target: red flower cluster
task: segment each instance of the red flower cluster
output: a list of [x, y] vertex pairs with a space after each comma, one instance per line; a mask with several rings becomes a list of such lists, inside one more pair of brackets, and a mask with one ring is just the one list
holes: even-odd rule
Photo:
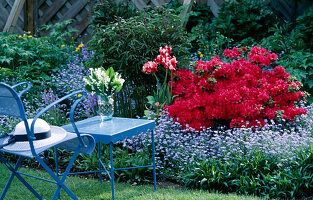
[[240, 54], [237, 48], [229, 51], [224, 51], [224, 55], [236, 59], [229, 63], [223, 62], [217, 56], [208, 62], [198, 61], [194, 73], [189, 70], [180, 70], [176, 72], [173, 81], [173, 95], [177, 95], [173, 104], [165, 108], [173, 118], [179, 122], [186, 128], [191, 127], [198, 130], [211, 126], [216, 122], [221, 122], [231, 127], [240, 127], [265, 126], [264, 119], [273, 119], [279, 115], [286, 119], [293, 120], [295, 116], [306, 113], [305, 108], [298, 108], [293, 104], [305, 95], [299, 90], [301, 85], [299, 82], [293, 82], [290, 74], [286, 72], [282, 66], [277, 66], [271, 71], [264, 71], [260, 66], [267, 66], [273, 63], [277, 58], [277, 54], [272, 54], [266, 50], [254, 46], [248, 54], [248, 59], [244, 58], [243, 52], [249, 49], [244, 49]]
[[172, 47], [165, 46], [164, 48], [160, 47], [159, 51], [160, 53], [154, 61], [150, 61], [144, 64], [143, 69], [142, 71], [145, 73], [153, 73], [157, 71], [157, 65], [160, 64], [164, 66], [165, 68], [170, 70], [173, 72], [176, 68], [177, 61], [175, 56], [172, 57], [170, 56]]
[[258, 47], [254, 47], [251, 49], [251, 53], [248, 56], [249, 61], [253, 63], [265, 66], [269, 66], [272, 62], [277, 60], [277, 54], [273, 53], [271, 53], [267, 50], [263, 48], [262, 49]]
[[239, 49], [235, 47], [231, 50], [229, 49], [225, 49], [223, 53], [224, 56], [231, 58], [240, 58], [238, 57], [242, 54], [242, 50], [238, 51]]
[[158, 65], [157, 63], [150, 61], [146, 63], [145, 63], [143, 67], [143, 72], [146, 73], [156, 73], [154, 72], [158, 71], [157, 69]]

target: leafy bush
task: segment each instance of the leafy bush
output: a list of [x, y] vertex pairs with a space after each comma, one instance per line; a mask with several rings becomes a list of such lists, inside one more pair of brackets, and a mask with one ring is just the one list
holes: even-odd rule
[[139, 12], [131, 2], [127, 0], [124, 0], [117, 3], [113, 0], [98, 0], [94, 6], [92, 23], [95, 28], [100, 27], [102, 26], [100, 25], [106, 25], [110, 23], [114, 23], [117, 22], [118, 18], [120, 17], [124, 19], [127, 19], [134, 16], [139, 15]]
[[274, 25], [276, 21], [272, 11], [261, 1], [255, 0], [239, 0], [235, 2], [225, 2], [221, 7], [217, 18], [213, 19], [211, 27], [213, 32], [219, 32], [224, 35], [233, 39], [237, 42], [250, 37], [258, 41], [268, 35], [268, 29]]
[[295, 116], [306, 113], [305, 109], [296, 107], [295, 104], [305, 94], [299, 91], [301, 83], [293, 80], [290, 74], [288, 74], [282, 66], [277, 66], [272, 70], [272, 63], [277, 60], [277, 55], [259, 47], [252, 47], [251, 50], [244, 47], [241, 51], [237, 48], [224, 50], [224, 56], [230, 58], [229, 62], [224, 62], [217, 56], [208, 62], [201, 61], [197, 61], [195, 66], [194, 73], [189, 70], [180, 70], [175, 73], [173, 83], [173, 94], [175, 97], [173, 104], [165, 107], [169, 114], [186, 128], [193, 128], [198, 130], [212, 126], [216, 123], [221, 123], [230, 127], [252, 127], [265, 125], [264, 119], [272, 120], [276, 117], [282, 117], [285, 119], [293, 120]]
[[255, 0], [239, 0], [237, 1], [225, 1], [220, 8], [219, 11], [218, 17], [214, 18], [211, 23], [203, 23], [193, 29], [192, 32], [193, 40], [198, 41], [200, 40], [209, 41], [213, 39], [219, 34], [223, 35], [224, 37], [231, 38], [235, 44], [241, 43], [242, 45], [242, 40], [245, 40], [244, 45], [252, 45], [255, 41], [259, 41], [263, 38], [269, 35], [269, 28], [273, 27], [277, 22], [276, 18], [270, 8], [261, 1]]
[[296, 29], [299, 30], [297, 31], [303, 34], [304, 43], [306, 48], [310, 49], [312, 52], [313, 48], [313, 40], [312, 36], [313, 28], [313, 6], [309, 7], [302, 16], [298, 17], [297, 21], [297, 25]]
[[[162, 8], [157, 8], [138, 16], [132, 17], [128, 19], [121, 19], [116, 23], [105, 26], [103, 25], [94, 31], [94, 36], [89, 42], [91, 49], [95, 50], [95, 58], [89, 66], [96, 67], [102, 66], [105, 68], [112, 66], [115, 70], [120, 72], [126, 78], [126, 86], [121, 95], [122, 102], [127, 104], [122, 108], [127, 109], [128, 106], [128, 116], [143, 115], [144, 107], [144, 97], [151, 92], [155, 85], [152, 79], [148, 79], [141, 71], [142, 67], [148, 60], [152, 60], [158, 54], [158, 50], [160, 46], [170, 45], [173, 49], [173, 53], [181, 64], [187, 55], [189, 45], [186, 34], [180, 24], [180, 18], [169, 10]], [[135, 113], [131, 113], [133, 108], [135, 101]]]
[[1, 80], [6, 82], [9, 80], [14, 82], [29, 81], [34, 85], [34, 91], [43, 91], [43, 89], [47, 87], [41, 88], [51, 81], [51, 74], [57, 72], [66, 62], [72, 49], [69, 45], [65, 45], [66, 38], [62, 37], [68, 36], [69, 32], [62, 32], [62, 27], [66, 27], [69, 23], [66, 22], [55, 25], [56, 29], [52, 29], [51, 36], [38, 38], [35, 37], [26, 33], [23, 36], [14, 34], [0, 33], [0, 65], [2, 69], [9, 69], [10, 73], [6, 73], [6, 77], [8, 80]]
[[309, 93], [310, 94], [308, 97], [308, 101], [311, 102], [313, 101], [313, 95], [312, 97], [313, 91], [313, 71], [312, 73], [313, 67], [313, 54], [309, 52], [305, 51], [296, 51], [290, 54], [285, 54], [282, 59], [277, 62], [281, 65], [286, 66], [286, 71], [295, 76], [303, 85], [303, 90]]

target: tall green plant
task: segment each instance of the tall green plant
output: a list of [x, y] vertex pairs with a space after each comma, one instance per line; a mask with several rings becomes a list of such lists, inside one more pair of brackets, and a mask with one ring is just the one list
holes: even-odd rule
[[127, 102], [123, 107], [128, 110], [125, 114], [128, 116], [143, 115], [144, 109], [144, 97], [153, 91], [155, 84], [153, 79], [148, 79], [142, 72], [142, 66], [149, 60], [151, 60], [158, 55], [158, 50], [160, 46], [170, 45], [173, 49], [173, 53], [181, 64], [185, 61], [188, 55], [188, 49], [190, 45], [187, 41], [187, 35], [183, 28], [180, 26], [181, 22], [179, 16], [175, 14], [170, 10], [162, 8], [156, 8], [146, 12], [143, 12], [141, 16], [135, 16], [128, 19], [120, 19], [114, 24], [102, 25], [93, 32], [93, 37], [89, 43], [91, 49], [95, 50], [95, 56], [93, 62], [89, 64], [92, 67], [104, 67], [111, 66], [125, 76], [126, 82], [126, 86], [121, 94], [121, 98], [124, 103]]

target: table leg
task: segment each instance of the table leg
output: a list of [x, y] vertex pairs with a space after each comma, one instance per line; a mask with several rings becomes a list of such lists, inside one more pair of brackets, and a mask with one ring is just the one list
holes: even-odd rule
[[112, 196], [112, 200], [116, 199], [115, 198], [114, 189], [114, 172], [113, 157], [113, 144], [111, 141], [110, 146], [110, 155], [111, 171], [111, 182]]
[[102, 184], [102, 173], [101, 158], [101, 151], [100, 142], [98, 142], [98, 154], [99, 168], [99, 174], [100, 184]]
[[154, 136], [154, 132], [152, 129], [152, 135], [151, 133], [152, 141], [152, 150], [153, 166], [153, 170], [154, 186], [154, 190], [156, 190], [156, 170], [155, 155], [155, 147]]

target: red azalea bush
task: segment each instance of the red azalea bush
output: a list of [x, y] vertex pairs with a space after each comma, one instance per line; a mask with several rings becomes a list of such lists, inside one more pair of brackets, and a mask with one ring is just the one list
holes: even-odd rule
[[299, 90], [302, 83], [293, 80], [290, 74], [286, 72], [282, 66], [277, 66], [272, 70], [267, 71], [262, 68], [271, 66], [277, 59], [277, 55], [268, 51], [264, 48], [254, 47], [250, 49], [245, 47], [239, 50], [238, 48], [226, 49], [224, 52], [225, 59], [230, 62], [223, 61], [217, 56], [207, 62], [201, 61], [197, 61], [193, 72], [189, 70], [184, 69], [176, 71], [172, 82], [173, 88], [173, 93], [176, 97], [172, 105], [164, 107], [171, 116], [186, 128], [190, 127], [198, 130], [212, 126], [215, 122], [219, 122], [230, 127], [240, 127], [265, 126], [265, 119], [271, 120], [280, 115], [280, 116], [286, 119], [293, 120], [295, 116], [306, 113], [305, 108], [296, 108], [295, 103], [305, 94]]

